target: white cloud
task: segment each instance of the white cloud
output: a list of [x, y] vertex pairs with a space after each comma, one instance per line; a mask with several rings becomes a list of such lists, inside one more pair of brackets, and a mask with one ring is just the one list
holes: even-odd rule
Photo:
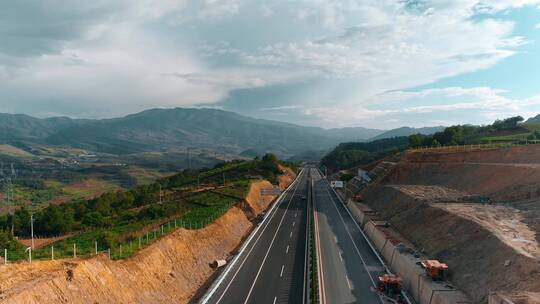
[[[466, 88], [458, 87], [449, 87], [438, 89], [428, 89], [416, 92], [402, 91], [390, 92], [377, 96], [378, 105], [387, 103], [391, 106], [378, 109], [360, 106], [339, 107], [323, 107], [307, 108], [303, 110], [305, 115], [313, 115], [330, 124], [338, 122], [342, 126], [352, 126], [359, 120], [364, 121], [366, 126], [379, 127], [382, 121], [386, 121], [385, 127], [399, 127], [405, 124], [416, 127], [470, 123], [480, 124], [516, 115], [523, 115], [527, 117], [535, 116], [540, 110], [540, 95], [521, 100], [513, 99], [503, 96], [504, 91], [485, 87]], [[453, 121], [449, 119], [452, 113], [462, 113], [460, 117], [452, 117]], [[430, 117], [445, 117], [445, 119], [424, 119]], [[434, 100], [442, 101], [436, 104], [430, 104]], [[406, 104], [416, 104], [408, 106]]]
[[[528, 39], [514, 35], [514, 22], [507, 18], [490, 18], [490, 14], [525, 6], [540, 5], [540, 0], [431, 0], [415, 1], [375, 0], [361, 1], [353, 0], [331, 1], [322, 0], [276, 1], [221, 0], [145, 0], [95, 1], [91, 3], [71, 5], [57, 0], [35, 1], [30, 5], [7, 3], [0, 4], [0, 40], [10, 42], [0, 44], [0, 111], [26, 111], [35, 114], [52, 112], [96, 116], [124, 114], [150, 107], [218, 103], [234, 90], [270, 87], [299, 82], [305, 91], [295, 96], [294, 105], [263, 106], [264, 110], [294, 110], [332, 122], [342, 120], [351, 125], [382, 116], [393, 122], [398, 111], [390, 108], [397, 105], [407, 113], [432, 113], [482, 107], [477, 100], [489, 101], [491, 112], [496, 105], [513, 111], [512, 105], [519, 101], [504, 99], [503, 91], [486, 88], [463, 89], [458, 87], [411, 93], [407, 88], [428, 84], [443, 78], [488, 68], [515, 54]], [[439, 96], [469, 99], [450, 105], [428, 104], [410, 106], [411, 100]], [[473, 17], [481, 12], [485, 14], [482, 19]]]

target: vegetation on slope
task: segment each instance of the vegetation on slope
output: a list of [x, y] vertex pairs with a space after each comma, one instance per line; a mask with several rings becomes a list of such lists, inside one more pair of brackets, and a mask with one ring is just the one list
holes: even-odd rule
[[416, 134], [409, 136], [409, 143], [411, 147], [426, 147], [449, 146], [457, 145], [476, 144], [493, 142], [508, 141], [533, 140], [540, 139], [540, 132], [534, 132], [528, 125], [519, 123], [524, 120], [520, 115], [502, 120], [496, 120], [493, 124], [484, 126], [460, 125], [449, 127], [443, 131], [428, 135]]
[[365, 143], [343, 143], [338, 146], [321, 160], [321, 164], [327, 167], [331, 170], [338, 170], [348, 168], [362, 164], [366, 164], [378, 159], [405, 149], [408, 147], [408, 137], [396, 137], [394, 138], [387, 138]]
[[[540, 140], [540, 125], [529, 123], [522, 123], [523, 117], [517, 116], [501, 120], [497, 120], [492, 124], [483, 126], [461, 125], [448, 127], [443, 130], [430, 135], [420, 134], [414, 134], [407, 137], [397, 137], [379, 140], [363, 143], [343, 143], [339, 145], [332, 151], [322, 158], [321, 164], [325, 166], [331, 171], [346, 169], [356, 166], [366, 164], [407, 148], [448, 146], [500, 142], [521, 142], [535, 140]], [[350, 178], [350, 176], [344, 176], [344, 178]]]
[[[160, 235], [161, 230], [144, 238], [146, 233], [166, 223], [165, 232], [179, 226], [187, 228], [200, 228], [210, 223], [238, 202], [243, 200], [248, 189], [251, 179], [267, 179], [277, 185], [277, 175], [281, 173], [278, 168], [279, 161], [272, 155], [266, 155], [261, 159], [246, 161], [234, 161], [220, 164], [211, 169], [197, 170], [185, 170], [169, 177], [163, 178], [154, 183], [137, 187], [128, 191], [108, 192], [94, 199], [57, 205], [51, 205], [35, 213], [34, 234], [41, 236], [74, 235], [54, 244], [58, 256], [73, 254], [73, 244], [77, 244], [78, 255], [94, 253], [97, 240], [98, 250], [104, 250], [125, 244], [123, 251], [114, 253], [116, 257], [123, 257], [137, 250], [138, 246], [133, 247], [133, 242], [141, 236], [146, 243]], [[10, 231], [13, 224], [15, 236], [30, 237], [30, 212], [22, 207], [12, 215], [0, 216], [0, 229]], [[34, 252], [37, 257], [49, 257], [51, 248], [45, 247]], [[12, 259], [24, 258], [24, 252], [12, 255]]]

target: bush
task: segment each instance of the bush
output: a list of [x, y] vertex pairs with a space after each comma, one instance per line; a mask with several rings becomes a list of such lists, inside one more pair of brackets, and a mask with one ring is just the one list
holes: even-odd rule
[[97, 227], [102, 226], [104, 222], [104, 218], [101, 213], [97, 212], [92, 212], [88, 213], [83, 217], [82, 222], [83, 226], [93, 227]]
[[19, 249], [23, 247], [20, 243], [17, 242], [9, 232], [0, 230], [0, 249], [5, 249], [12, 250]]
[[112, 248], [117, 246], [118, 244], [118, 239], [116, 235], [110, 231], [103, 231], [99, 236], [97, 240], [97, 241], [100, 246], [104, 246], [106, 248]]

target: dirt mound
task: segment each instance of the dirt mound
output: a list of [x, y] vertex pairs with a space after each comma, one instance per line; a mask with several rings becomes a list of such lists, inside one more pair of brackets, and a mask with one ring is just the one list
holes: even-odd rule
[[261, 195], [261, 189], [270, 189], [274, 187], [271, 183], [265, 180], [260, 181], [252, 182], [248, 193], [246, 196], [246, 201], [256, 216], [260, 214], [260, 213], [268, 208], [270, 204], [276, 196], [265, 195]]
[[[269, 182], [265, 180], [260, 181], [252, 182], [248, 193], [246, 196], [246, 201], [251, 210], [254, 214], [252, 215], [256, 216], [260, 214], [269, 207], [271, 202], [278, 196], [276, 195], [261, 195], [261, 189], [271, 189], [276, 187]], [[290, 168], [280, 165], [277, 166], [283, 174], [278, 176], [279, 188], [282, 190], [286, 189], [294, 180], [296, 178], [296, 174]]]
[[[450, 267], [450, 281], [476, 301], [485, 302], [491, 291], [511, 291], [515, 294], [540, 293], [540, 146], [509, 148], [459, 152], [409, 152], [382, 181], [371, 186], [363, 191], [365, 202], [380, 213], [382, 217], [390, 221], [393, 226], [427, 255], [447, 262]], [[470, 200], [474, 197], [482, 197], [488, 200]]]
[[209, 265], [213, 260], [226, 258], [235, 249], [252, 225], [240, 209], [234, 207], [214, 223], [201, 230], [190, 230], [180, 229], [140, 252], [134, 257], [125, 261], [110, 261], [104, 256], [86, 260], [64, 261], [41, 261], [31, 264], [13, 264], [3, 267], [0, 277], [0, 303], [172, 303], [187, 303], [201, 285], [206, 281], [213, 271]]
[[279, 187], [283, 190], [287, 188], [292, 182], [296, 177], [296, 173], [294, 173], [294, 171], [288, 167], [282, 166], [283, 165], [278, 165], [279, 170], [282, 172], [282, 175], [278, 176]]

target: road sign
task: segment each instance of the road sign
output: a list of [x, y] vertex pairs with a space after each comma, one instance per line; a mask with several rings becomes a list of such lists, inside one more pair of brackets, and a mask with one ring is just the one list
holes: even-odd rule
[[272, 188], [267, 188], [261, 189], [261, 195], [264, 196], [277, 196], [281, 194], [282, 190], [278, 187], [274, 187]]
[[344, 185], [343, 181], [331, 181], [331, 187], [336, 188], [343, 188], [344, 186]]

